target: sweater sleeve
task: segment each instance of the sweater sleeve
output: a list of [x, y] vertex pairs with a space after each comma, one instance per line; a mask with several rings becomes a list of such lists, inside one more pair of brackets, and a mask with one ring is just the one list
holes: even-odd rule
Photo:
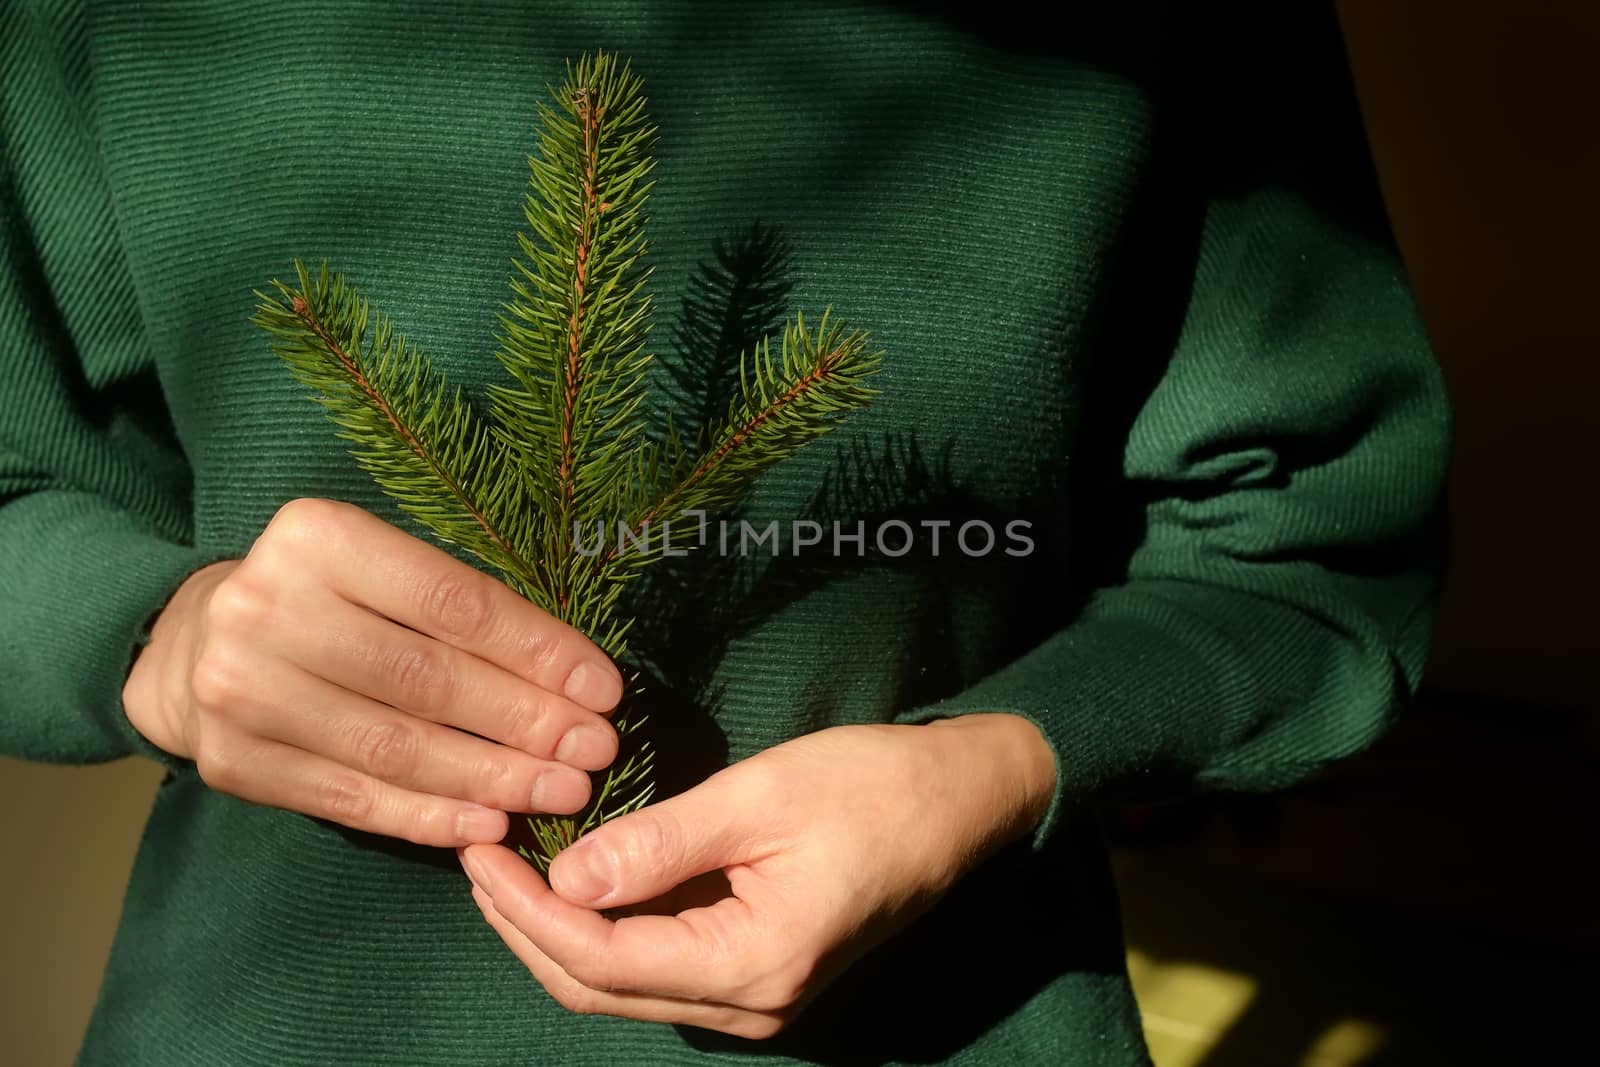
[[0, 754], [56, 762], [87, 763], [140, 753], [171, 763], [126, 721], [120, 691], [148, 623], [185, 576], [221, 556], [193, 548], [189, 469], [174, 435], [121, 251], [106, 181], [67, 71], [77, 67], [69, 51], [83, 35], [59, 34], [20, 4], [0, 7], [0, 379], [0, 659]]
[[[1170, 358], [1146, 390], [1120, 446], [1120, 473], [1088, 513], [1096, 522], [1122, 501], [1136, 518], [1110, 577], [1037, 646], [944, 702], [906, 711], [902, 723], [989, 710], [1016, 713], [1038, 725], [1057, 757], [1056, 794], [1033, 839], [1040, 848], [1068, 805], [1174, 796], [1196, 789], [1264, 790], [1282, 787], [1372, 743], [1415, 691], [1424, 665], [1444, 559], [1443, 504], [1452, 420], [1445, 389], [1385, 225], [1351, 96], [1340, 96], [1332, 111], [1310, 107], [1287, 76], [1281, 94], [1257, 82], [1187, 141], [1177, 173], [1203, 200], [1203, 223]], [[1099, 342], [1119, 362], [1130, 356], [1113, 334]], [[1217, 133], [1252, 112], [1261, 124]]]

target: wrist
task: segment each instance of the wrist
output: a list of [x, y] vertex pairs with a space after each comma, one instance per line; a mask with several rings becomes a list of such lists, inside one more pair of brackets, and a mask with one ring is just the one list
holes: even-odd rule
[[976, 713], [929, 721], [925, 728], [938, 728], [957, 767], [970, 776], [976, 789], [975, 808], [981, 814], [985, 851], [1007, 845], [1032, 833], [1043, 818], [1055, 793], [1057, 770], [1053, 748], [1036, 725], [1020, 715], [1008, 713]]
[[136, 731], [158, 749], [180, 758], [191, 758], [182, 721], [188, 683], [200, 629], [200, 614], [216, 586], [239, 564], [240, 560], [226, 560], [204, 566], [187, 577], [151, 621], [141, 647], [135, 653], [122, 692], [123, 712]]

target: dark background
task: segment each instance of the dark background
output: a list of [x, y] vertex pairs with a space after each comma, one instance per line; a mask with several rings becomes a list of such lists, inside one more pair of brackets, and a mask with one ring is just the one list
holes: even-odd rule
[[1127, 927], [1148, 1033], [1159, 1067], [1231, 1067], [1236, 1064], [1559, 1064], [1595, 1059], [1590, 1030], [1600, 942], [1595, 817], [1600, 814], [1600, 562], [1594, 523], [1600, 397], [1596, 249], [1600, 247], [1599, 16], [1595, 4], [1412, 0], [1347, 0], [1337, 8], [1393, 227], [1454, 399], [1457, 439], [1451, 485], [1452, 561], [1424, 692], [1414, 712], [1368, 753], [1301, 787], [1273, 798], [1230, 797], [1126, 814], [1118, 827]]

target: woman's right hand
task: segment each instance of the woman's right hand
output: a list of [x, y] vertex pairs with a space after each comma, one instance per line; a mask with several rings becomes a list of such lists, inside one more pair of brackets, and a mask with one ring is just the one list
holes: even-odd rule
[[202, 780], [220, 792], [422, 844], [444, 846], [499, 841], [508, 830], [507, 812], [573, 813], [589, 801], [589, 771], [608, 767], [618, 751], [617, 734], [605, 717], [621, 697], [622, 677], [608, 657], [583, 634], [520, 597], [506, 585], [351, 504], [308, 497], [282, 506], [244, 559], [213, 564], [188, 577], [157, 618], [122, 690], [126, 714], [135, 728], [159, 749], [195, 762]]

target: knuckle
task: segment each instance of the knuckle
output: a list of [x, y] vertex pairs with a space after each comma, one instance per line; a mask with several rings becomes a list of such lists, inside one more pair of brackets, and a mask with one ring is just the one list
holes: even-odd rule
[[684, 838], [681, 825], [674, 815], [646, 808], [635, 814], [628, 824], [629, 832], [622, 844], [629, 865], [648, 864], [675, 871], [681, 865]]
[[382, 668], [389, 677], [398, 697], [407, 708], [417, 711], [426, 712], [439, 709], [450, 687], [449, 672], [442, 656], [425, 646], [398, 649], [390, 653]]
[[399, 721], [382, 721], [363, 728], [356, 739], [357, 757], [362, 768], [375, 777], [391, 781], [404, 780], [414, 773], [420, 761], [421, 753], [421, 741], [416, 730]]
[[422, 604], [425, 616], [443, 635], [459, 639], [469, 639], [479, 636], [486, 626], [490, 613], [489, 587], [475, 573], [470, 575], [448, 574], [431, 579], [422, 592]]
[[552, 995], [562, 1007], [576, 1014], [597, 1014], [599, 1010], [599, 997], [576, 981], [560, 983], [550, 991]]
[[529, 761], [511, 756], [494, 754], [480, 757], [473, 764], [474, 771], [468, 795], [464, 798], [483, 805], [513, 813], [525, 810], [529, 805], [539, 771]]
[[566, 658], [567, 645], [554, 618], [528, 630], [525, 637], [526, 646], [523, 651], [523, 655], [533, 671], [541, 674], [552, 669]]
[[264, 623], [269, 610], [268, 600], [253, 584], [235, 579], [222, 581], [212, 592], [206, 604], [206, 624], [208, 629], [232, 632], [253, 632]]
[[515, 701], [506, 713], [502, 737], [506, 745], [542, 758], [550, 757], [556, 741], [548, 738], [549, 711], [543, 701], [535, 698]]
[[365, 783], [353, 775], [336, 773], [324, 776], [317, 781], [314, 788], [314, 800], [319, 811], [336, 821], [347, 824], [365, 822], [373, 813], [375, 802], [372, 791]]
[[[476, 779], [486, 786], [499, 787], [515, 782], [518, 777], [518, 768], [513, 760], [499, 755], [490, 755], [482, 757], [477, 763]], [[525, 800], [526, 796], [519, 796], [519, 800]]]
[[208, 648], [199, 655], [191, 669], [189, 683], [191, 698], [197, 706], [213, 711], [223, 709], [233, 702], [240, 689], [240, 682], [237, 670], [230, 656], [214, 648]]
[[740, 792], [749, 797], [751, 803], [765, 810], [786, 810], [787, 806], [806, 797], [797, 795], [794, 775], [787, 773], [777, 760], [763, 757], [768, 753], [758, 753], [757, 757], [744, 762], [740, 783]]
[[284, 542], [299, 546], [315, 546], [325, 541], [329, 531], [337, 521], [337, 516], [342, 506], [338, 502], [320, 498], [294, 498], [279, 507], [265, 529], [264, 536], [275, 542]]
[[225, 792], [238, 786], [237, 765], [230, 747], [224, 742], [206, 737], [198, 747], [195, 756], [196, 771], [203, 782], [213, 789]]
[[404, 827], [399, 833], [402, 838], [418, 845], [437, 847], [453, 843], [456, 837], [456, 827], [457, 809], [455, 805], [423, 801], [412, 804], [406, 804], [401, 812], [400, 824]]
[[792, 1008], [799, 1003], [804, 996], [811, 982], [813, 968], [808, 966], [793, 966], [776, 972], [760, 983], [742, 1000], [742, 1005], [750, 1010], [765, 1013], [778, 1013]]

